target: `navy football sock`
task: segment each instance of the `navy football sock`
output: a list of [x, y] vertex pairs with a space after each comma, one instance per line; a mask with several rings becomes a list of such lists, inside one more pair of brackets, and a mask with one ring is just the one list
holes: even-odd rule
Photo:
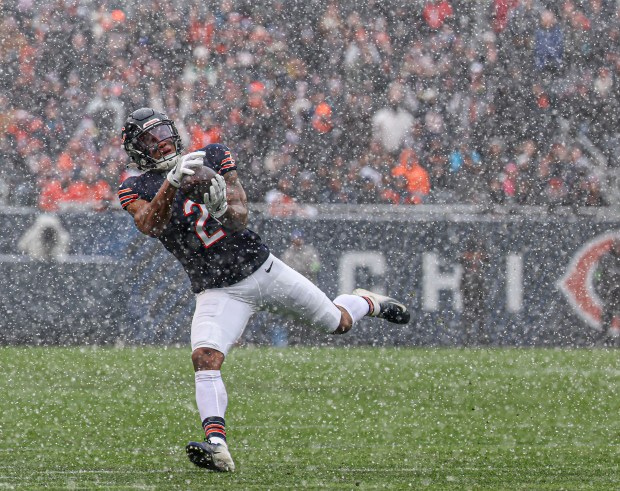
[[224, 418], [216, 416], [206, 417], [202, 424], [205, 434], [205, 440], [210, 443], [226, 443], [226, 439], [225, 422]]

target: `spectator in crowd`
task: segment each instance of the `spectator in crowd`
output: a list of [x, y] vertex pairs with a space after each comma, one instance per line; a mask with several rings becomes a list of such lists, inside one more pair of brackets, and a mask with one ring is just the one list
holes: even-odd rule
[[268, 206], [268, 213], [274, 217], [289, 217], [294, 216], [307, 217], [316, 215], [316, 209], [308, 204], [301, 204], [293, 197], [294, 191], [294, 180], [289, 176], [283, 174], [278, 181], [276, 187], [268, 191], [265, 196], [265, 201]]
[[487, 253], [484, 248], [481, 241], [471, 238], [466, 241], [464, 249], [460, 257], [460, 262], [462, 269], [462, 275], [460, 284], [463, 302], [463, 310], [461, 314], [461, 325], [466, 345], [488, 344], [490, 340], [489, 333], [484, 331], [486, 319], [487, 288], [485, 284], [486, 272], [489, 260]]
[[458, 148], [453, 151], [450, 157], [450, 170], [453, 176], [454, 185], [454, 189], [459, 201], [469, 204], [489, 203], [489, 187], [487, 186], [486, 175], [483, 159], [479, 153], [471, 148], [467, 143], [462, 143]]
[[453, 10], [450, 2], [443, 0], [433, 0], [435, 1], [430, 1], [425, 4], [422, 14], [424, 20], [427, 26], [432, 30], [439, 30], [447, 20], [451, 18], [453, 14]]
[[395, 82], [390, 87], [387, 96], [387, 105], [378, 110], [373, 116], [372, 120], [373, 130], [373, 139], [381, 143], [385, 150], [395, 155], [401, 150], [404, 141], [407, 135], [411, 132], [414, 121], [413, 115], [403, 106], [404, 98], [404, 90], [401, 83]]
[[535, 66], [538, 70], [556, 73], [563, 67], [564, 45], [564, 38], [562, 28], [558, 23], [555, 14], [550, 9], [544, 9], [540, 15], [540, 24], [535, 34]]
[[437, 140], [432, 143], [428, 153], [426, 161], [429, 174], [430, 184], [429, 202], [439, 204], [453, 203], [458, 201], [454, 193], [454, 183], [450, 171], [449, 163], [445, 148], [441, 141]]
[[18, 249], [23, 253], [28, 255], [34, 259], [41, 260], [59, 260], [68, 254], [70, 238], [69, 234], [56, 216], [49, 214], [43, 214], [38, 216], [33, 224], [20, 239], [18, 243]]
[[399, 165], [392, 170], [392, 176], [404, 176], [407, 184], [408, 197], [401, 203], [406, 204], [421, 204], [425, 202], [430, 192], [430, 177], [428, 171], [421, 165], [417, 156], [413, 150], [409, 149], [404, 149], [401, 153]]
[[588, 176], [583, 176], [579, 183], [579, 201], [575, 203], [575, 209], [580, 206], [593, 207], [599, 207], [608, 206], [608, 201], [604, 196], [600, 181], [600, 179], [594, 175], [590, 175]]
[[216, 122], [213, 114], [205, 112], [197, 122], [192, 122], [188, 125], [187, 130], [189, 134], [190, 143], [189, 148], [193, 149], [202, 147], [212, 143], [217, 143], [221, 141], [222, 128]]
[[329, 165], [333, 155], [333, 149], [335, 145], [334, 134], [333, 110], [329, 103], [325, 100], [325, 93], [319, 92], [312, 97], [313, 101], [310, 113], [310, 123], [306, 128], [302, 142], [303, 158], [306, 163], [306, 167], [310, 170], [322, 165]]
[[287, 264], [295, 269], [307, 278], [316, 283], [318, 279], [318, 274], [321, 267], [321, 262], [318, 252], [314, 246], [306, 241], [304, 235], [303, 231], [299, 229], [294, 229], [290, 236], [290, 245], [285, 251], [282, 256], [282, 260]]
[[73, 201], [81, 204], [85, 208], [90, 210], [99, 211], [105, 210], [109, 207], [112, 200], [113, 194], [111, 186], [103, 177], [100, 169], [97, 164], [93, 163], [82, 165], [80, 175], [80, 179], [74, 183], [75, 187]]
[[60, 210], [64, 203], [71, 203], [73, 200], [73, 172], [71, 168], [65, 168], [61, 167], [56, 169], [55, 178], [44, 183], [39, 196], [39, 208], [44, 211], [51, 212]]
[[[321, 268], [321, 262], [319, 254], [316, 248], [305, 240], [303, 231], [299, 229], [294, 229], [290, 236], [290, 244], [282, 254], [282, 261], [316, 284], [318, 280], [318, 274]], [[306, 342], [317, 338], [316, 332], [304, 325], [291, 319], [284, 318], [282, 323], [276, 327], [273, 336], [273, 344], [280, 346], [298, 344], [303, 340]]]
[[494, 32], [499, 33], [505, 30], [508, 25], [510, 17], [514, 14], [514, 10], [519, 6], [519, 0], [493, 0], [492, 5], [492, 27]]
[[124, 110], [123, 105], [118, 96], [119, 89], [108, 82], [100, 82], [96, 87], [95, 97], [89, 102], [86, 108], [86, 112], [92, 119], [96, 128], [106, 136], [114, 132], [117, 127], [122, 126], [124, 118]]

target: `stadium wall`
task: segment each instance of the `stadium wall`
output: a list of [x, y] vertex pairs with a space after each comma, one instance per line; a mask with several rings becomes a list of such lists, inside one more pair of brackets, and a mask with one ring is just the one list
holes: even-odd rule
[[[487, 293], [482, 323], [489, 344], [523, 346], [588, 346], [598, 336], [601, 303], [594, 287], [595, 267], [613, 235], [620, 235], [620, 212], [611, 208], [581, 211], [537, 208], [409, 207], [320, 206], [306, 211], [306, 217], [268, 217], [263, 207], [255, 206], [252, 226], [279, 256], [288, 245], [291, 231], [298, 228], [319, 251], [322, 262], [318, 283], [331, 297], [360, 285], [405, 299], [414, 311], [412, 323], [401, 328], [370, 320], [362, 321], [355, 331], [342, 338], [313, 336], [311, 341], [335, 344], [420, 345], [438, 346], [462, 344], [465, 338], [462, 322], [463, 294], [460, 288], [463, 270], [459, 260], [462, 251], [474, 241], [483, 246], [489, 259], [483, 279]], [[188, 343], [193, 301], [184, 272], [156, 241], [138, 234], [128, 215], [117, 210], [103, 213], [67, 212], [56, 215], [69, 240], [67, 254], [56, 259], [37, 259], [19, 252], [18, 242], [37, 223], [38, 211], [20, 208], [0, 212], [3, 233], [0, 237], [0, 311], [0, 342], [4, 344], [162, 343]], [[270, 342], [272, 329], [285, 323], [281, 318], [260, 314], [254, 318], [245, 335], [245, 342]]]

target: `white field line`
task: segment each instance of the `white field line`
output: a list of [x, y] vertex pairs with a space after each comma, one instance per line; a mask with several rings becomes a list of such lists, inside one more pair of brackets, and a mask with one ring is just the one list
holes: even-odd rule
[[[182, 474], [187, 472], [188, 470], [195, 471], [195, 467], [188, 467], [188, 469], [182, 470], [157, 469], [145, 470], [69, 470], [65, 471], [53, 470], [44, 470], [28, 469], [28, 473], [47, 475], [45, 474], [66, 475], [81, 475], [85, 474], [89, 475], [102, 474], [112, 475], [119, 474]], [[384, 467], [361, 468], [330, 468], [326, 466], [309, 466], [309, 470], [315, 471], [320, 470], [328, 470], [331, 472], [377, 472], [402, 473], [423, 472], [424, 468], [407, 468], [395, 469], [391, 467], [383, 468]], [[271, 463], [264, 468], [281, 467], [290, 467], [291, 463], [287, 462], [286, 464], [282, 463]], [[466, 468], [472, 470], [489, 468], [483, 465], [479, 467], [469, 466]], [[5, 479], [11, 477], [19, 477], [17, 476], [0, 476], [0, 479]], [[434, 467], [430, 467], [426, 470], [434, 470]]]

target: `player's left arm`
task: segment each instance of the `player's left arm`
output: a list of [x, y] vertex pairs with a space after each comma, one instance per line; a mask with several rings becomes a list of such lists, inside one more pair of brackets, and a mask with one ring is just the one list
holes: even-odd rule
[[240, 182], [236, 169], [228, 172], [223, 176], [226, 184], [226, 201], [228, 205], [224, 214], [218, 219], [222, 224], [226, 228], [237, 232], [245, 229], [248, 221], [248, 215], [247, 196], [243, 187]]

